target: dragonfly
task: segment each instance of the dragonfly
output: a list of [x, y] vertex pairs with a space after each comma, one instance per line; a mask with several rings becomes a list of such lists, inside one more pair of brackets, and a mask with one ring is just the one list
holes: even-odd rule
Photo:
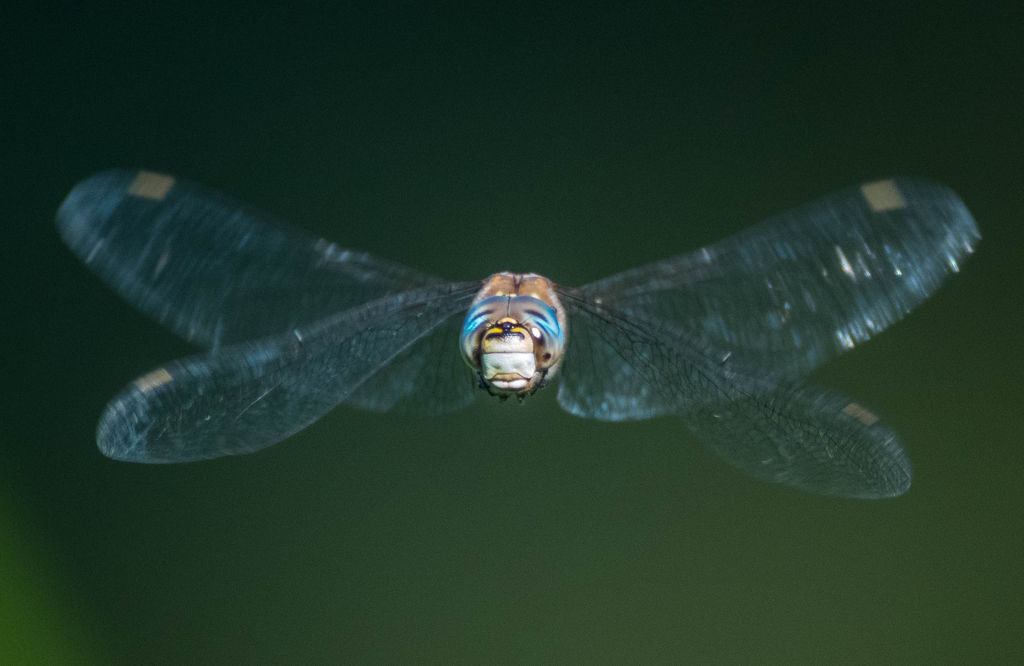
[[555, 393], [562, 409], [579, 417], [613, 422], [671, 416], [725, 462], [753, 477], [821, 494], [860, 499], [900, 496], [911, 486], [912, 466], [895, 433], [870, 409], [833, 391], [810, 385], [805, 376], [827, 361], [876, 335], [929, 297], [974, 249], [981, 236], [969, 210], [951, 189], [919, 178], [895, 178], [856, 185], [779, 214], [711, 245], [573, 288], [532, 273], [498, 272], [483, 280], [450, 281], [315, 237], [217, 192], [173, 176], [142, 170], [112, 170], [95, 174], [73, 187], [56, 214], [59, 233], [76, 256], [121, 297], [205, 352], [165, 364], [131, 382], [108, 403], [97, 428], [97, 444], [105, 456], [131, 462], [176, 463], [256, 452], [297, 433], [340, 405], [379, 412], [446, 413], [467, 406], [481, 393], [519, 402], [539, 392]]

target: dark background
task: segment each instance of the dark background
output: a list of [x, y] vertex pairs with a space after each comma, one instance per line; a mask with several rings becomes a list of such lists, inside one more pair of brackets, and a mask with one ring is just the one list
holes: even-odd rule
[[[411, 3], [386, 8], [174, 10], [151, 2], [115, 12], [69, 5], [4, 16], [2, 41], [3, 351], [0, 362], [0, 653], [28, 661], [142, 662], [307, 661], [860, 662], [1012, 661], [1023, 656], [1021, 372], [1022, 63], [1019, 4], [968, 9], [899, 3], [782, 10], [742, 4], [651, 4], [622, 10], [448, 7]], [[253, 456], [179, 466], [140, 466], [104, 460], [94, 447], [94, 425], [106, 401], [132, 377], [193, 350], [108, 292], [59, 242], [53, 213], [75, 181], [115, 165], [176, 173], [227, 192], [337, 242], [454, 279], [476, 279], [498, 270], [533, 270], [574, 285], [712, 242], [771, 214], [844, 186], [889, 175], [920, 175], [959, 191], [983, 230], [979, 250], [934, 298], [890, 331], [816, 373], [814, 380], [872, 405], [900, 434], [915, 464], [915, 486], [900, 500], [865, 502], [821, 498], [747, 479], [704, 452], [671, 418], [619, 425], [581, 421], [558, 410], [552, 390], [520, 407], [483, 400], [459, 414], [433, 419], [387, 417], [341, 409], [285, 443]]]

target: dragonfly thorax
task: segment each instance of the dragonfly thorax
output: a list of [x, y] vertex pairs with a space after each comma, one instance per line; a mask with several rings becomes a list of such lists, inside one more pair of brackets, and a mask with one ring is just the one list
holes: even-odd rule
[[525, 396], [543, 386], [557, 371], [564, 353], [567, 328], [565, 314], [549, 279], [533, 274], [498, 273], [488, 278], [474, 300], [465, 320], [461, 338], [461, 347], [465, 361], [478, 373], [481, 386], [494, 395], [505, 396], [512, 395]]

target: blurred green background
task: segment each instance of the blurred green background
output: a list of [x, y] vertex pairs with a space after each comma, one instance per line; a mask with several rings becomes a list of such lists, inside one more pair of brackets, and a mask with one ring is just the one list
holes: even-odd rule
[[[753, 4], [647, 4], [620, 9], [404, 5], [191, 11], [150, 3], [112, 12], [84, 6], [4, 14], [2, 283], [4, 336], [0, 430], [0, 657], [9, 662], [579, 662], [972, 663], [1024, 659], [1024, 629], [1021, 299], [1024, 105], [1019, 3], [1000, 10], [896, 3], [785, 10]], [[395, 418], [341, 409], [284, 443], [253, 456], [180, 466], [150, 467], [106, 461], [94, 447], [94, 425], [106, 401], [134, 376], [194, 350], [109, 293], [59, 242], [52, 214], [75, 181], [115, 165], [167, 171], [218, 188], [334, 241], [453, 279], [475, 279], [502, 269], [537, 271], [565, 284], [578, 284], [712, 242], [781, 210], [861, 180], [900, 174], [925, 176], [957, 190], [978, 219], [984, 239], [961, 273], [903, 323], [816, 373], [815, 381], [873, 406], [899, 432], [915, 464], [916, 482], [906, 497], [876, 503], [807, 495], [745, 478], [702, 450], [672, 418], [625, 424], [584, 422], [558, 410], [552, 390], [520, 407], [483, 399], [462, 413], [435, 419]]]

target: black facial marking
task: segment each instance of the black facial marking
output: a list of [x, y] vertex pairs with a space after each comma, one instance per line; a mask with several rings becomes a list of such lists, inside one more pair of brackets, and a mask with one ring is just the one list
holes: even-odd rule
[[503, 322], [501, 325], [501, 332], [490, 332], [485, 335], [485, 339], [489, 340], [494, 339], [524, 339], [525, 335], [518, 331], [511, 330], [518, 325], [518, 323], [510, 322]]

